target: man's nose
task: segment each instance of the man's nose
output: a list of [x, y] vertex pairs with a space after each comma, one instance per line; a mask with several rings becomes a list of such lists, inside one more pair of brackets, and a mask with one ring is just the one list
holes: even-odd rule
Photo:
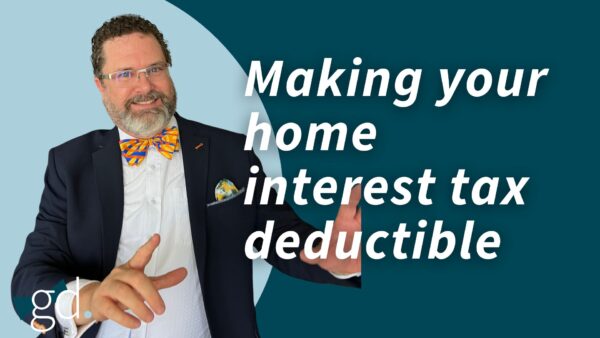
[[152, 83], [149, 78], [147, 73], [145, 72], [138, 72], [137, 75], [137, 79], [134, 79], [134, 87], [140, 91], [144, 92], [148, 92], [152, 87]]

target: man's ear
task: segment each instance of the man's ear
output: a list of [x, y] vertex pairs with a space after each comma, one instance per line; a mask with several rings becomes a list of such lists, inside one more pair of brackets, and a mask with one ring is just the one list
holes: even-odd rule
[[105, 88], [102, 82], [98, 77], [94, 76], [94, 82], [97, 88], [100, 92], [102, 94], [104, 94]]

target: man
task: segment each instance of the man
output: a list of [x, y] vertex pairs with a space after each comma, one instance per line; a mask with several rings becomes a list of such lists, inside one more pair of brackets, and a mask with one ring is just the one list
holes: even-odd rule
[[[244, 251], [245, 240], [253, 231], [264, 230], [268, 219], [275, 222], [273, 242], [285, 231], [292, 230], [300, 234], [301, 247], [314, 228], [300, 220], [288, 205], [257, 205], [243, 205], [245, 189], [251, 176], [258, 177], [257, 187], [261, 187], [264, 176], [258, 159], [252, 152], [243, 152], [244, 136], [190, 121], [176, 114], [176, 91], [168, 70], [172, 60], [166, 42], [154, 24], [138, 16], [126, 15], [113, 18], [99, 28], [92, 39], [92, 61], [96, 84], [110, 118], [116, 125], [115, 129], [93, 131], [50, 150], [44, 190], [34, 231], [28, 236], [23, 253], [14, 274], [12, 286], [13, 299], [32, 296], [39, 290], [51, 290], [63, 282], [69, 290], [79, 290], [79, 303], [71, 293], [39, 312], [59, 321], [45, 337], [258, 337], [252, 291], [252, 266]], [[313, 281], [360, 287], [360, 259], [338, 260], [334, 253], [336, 240], [332, 242], [327, 259], [308, 260], [302, 251], [293, 260], [283, 260], [271, 251], [267, 261], [286, 274]], [[334, 225], [333, 238], [342, 230], [352, 234], [360, 229], [360, 186], [353, 188], [350, 204], [341, 206]], [[37, 329], [46, 325], [35, 320], [33, 312], [21, 317]], [[259, 169], [255, 176], [252, 167]]]

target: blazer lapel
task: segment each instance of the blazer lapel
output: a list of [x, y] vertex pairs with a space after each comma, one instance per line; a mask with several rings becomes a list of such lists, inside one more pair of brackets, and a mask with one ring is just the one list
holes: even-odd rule
[[204, 290], [205, 279], [206, 247], [206, 199], [209, 158], [209, 141], [208, 137], [198, 135], [197, 131], [191, 123], [176, 114], [180, 135], [181, 149], [183, 157], [185, 178], [192, 237], [196, 262], [198, 269], [199, 279]]
[[[103, 219], [102, 236], [102, 258], [103, 276], [108, 275], [113, 268], [116, 261], [117, 253], [122, 227], [124, 198], [123, 176], [121, 155], [119, 147], [119, 135], [116, 127], [108, 133], [102, 146], [92, 155], [94, 168], [102, 210]], [[209, 138], [197, 134], [192, 124], [176, 114], [176, 118], [179, 126], [181, 147], [184, 165], [184, 169], [192, 238], [200, 282], [204, 284], [206, 253], [206, 197], [208, 172]]]
[[121, 155], [119, 145], [119, 135], [116, 127], [106, 134], [104, 144], [100, 145], [99, 149], [93, 153], [93, 164], [98, 188], [102, 211], [103, 220], [102, 235], [102, 258], [103, 276], [108, 275], [115, 265], [118, 247], [122, 226], [124, 198], [123, 176]]

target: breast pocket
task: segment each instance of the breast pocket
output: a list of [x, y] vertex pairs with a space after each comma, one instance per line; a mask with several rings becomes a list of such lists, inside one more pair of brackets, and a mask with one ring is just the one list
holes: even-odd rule
[[245, 187], [244, 187], [235, 194], [221, 200], [217, 200], [209, 203], [207, 205], [208, 208], [216, 206], [220, 204], [228, 203], [235, 199], [245, 196]]
[[241, 227], [244, 228], [253, 224], [252, 211], [251, 213], [252, 206], [244, 204], [246, 190], [243, 187], [238, 193], [219, 201], [215, 201], [211, 202], [206, 205], [207, 214], [209, 225], [213, 225], [226, 228], [233, 227], [237, 228]]

